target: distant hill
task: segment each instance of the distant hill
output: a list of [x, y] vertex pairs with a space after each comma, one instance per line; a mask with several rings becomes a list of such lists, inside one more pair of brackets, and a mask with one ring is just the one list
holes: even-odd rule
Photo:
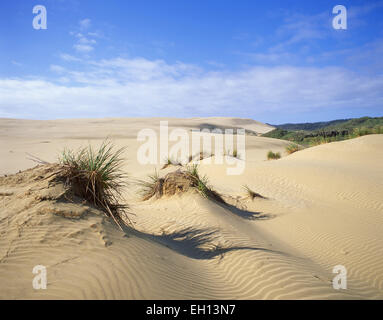
[[306, 145], [335, 141], [343, 140], [363, 135], [377, 133], [383, 133], [383, 117], [361, 117], [363, 118], [346, 119], [342, 119], [325, 122], [305, 123], [274, 125], [273, 126], [277, 128], [261, 136], [286, 140]]
[[328, 126], [335, 125], [347, 122], [348, 121], [352, 119], [339, 119], [341, 120], [336, 120], [324, 122], [304, 123], [290, 123], [279, 125], [271, 125], [271, 126], [282, 129], [287, 130], [291, 130], [295, 131], [300, 130], [304, 130], [311, 131], [320, 129]]

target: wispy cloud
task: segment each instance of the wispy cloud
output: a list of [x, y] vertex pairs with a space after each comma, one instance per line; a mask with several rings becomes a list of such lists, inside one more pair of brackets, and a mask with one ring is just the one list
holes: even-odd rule
[[84, 54], [89, 53], [94, 50], [94, 46], [98, 43], [97, 42], [94, 38], [99, 36], [100, 35], [96, 32], [85, 32], [85, 30], [89, 29], [91, 25], [91, 20], [87, 18], [79, 21], [79, 26], [80, 32], [70, 32], [70, 34], [76, 38], [76, 41], [73, 47], [78, 53], [80, 53]]
[[0, 79], [0, 116], [11, 116], [35, 118], [75, 117], [120, 116], [208, 116], [217, 115], [253, 117], [266, 112], [303, 112], [341, 108], [368, 108], [383, 104], [383, 78], [356, 74], [349, 70], [342, 68], [266, 67], [251, 67], [245, 70], [234, 72], [223, 71], [209, 72], [197, 66], [181, 63], [169, 64], [162, 60], [148, 60], [143, 58], [131, 59], [117, 58], [113, 59], [87, 62], [82, 71], [72, 70], [55, 65], [51, 67], [52, 71], [61, 73], [59, 80]]
[[88, 53], [94, 50], [93, 46], [85, 44], [76, 44], [73, 46], [75, 50], [81, 53]]
[[80, 28], [83, 29], [88, 29], [91, 25], [91, 20], [87, 18], [84, 19], [79, 21]]
[[65, 53], [61, 53], [59, 56], [62, 60], [72, 62], [77, 61], [81, 61], [81, 59], [72, 55]]

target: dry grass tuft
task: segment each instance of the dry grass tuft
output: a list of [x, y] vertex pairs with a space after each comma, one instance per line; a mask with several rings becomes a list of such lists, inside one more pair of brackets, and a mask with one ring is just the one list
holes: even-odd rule
[[267, 159], [270, 160], [276, 160], [281, 158], [281, 156], [279, 152], [275, 153], [271, 151], [269, 151], [267, 155]]
[[246, 185], [244, 185], [243, 188], [250, 199], [253, 200], [256, 198], [267, 199], [267, 198], [258, 193], [255, 192]]
[[149, 180], [150, 181], [139, 181], [138, 184], [139, 184], [141, 188], [140, 192], [142, 196], [142, 200], [145, 201], [155, 196], [159, 199], [162, 195], [162, 187], [164, 180], [164, 179], [159, 177], [159, 175], [157, 171], [156, 170], [154, 174], [148, 176]]
[[289, 144], [286, 148], [286, 150], [287, 154], [291, 154], [296, 152], [302, 150], [302, 147], [297, 144], [293, 143]]
[[126, 221], [131, 222], [126, 211], [128, 206], [122, 203], [122, 191], [126, 184], [127, 175], [123, 172], [122, 168], [123, 160], [122, 155], [125, 148], [114, 150], [113, 144], [109, 141], [105, 140], [96, 151], [90, 146], [81, 148], [77, 151], [69, 150], [64, 150], [59, 158], [62, 168], [61, 176], [65, 179], [65, 183], [70, 186], [74, 194], [84, 199], [102, 209], [108, 217], [112, 217], [118, 226], [122, 229], [122, 224]]
[[180, 161], [169, 158], [165, 158], [165, 163], [161, 169], [161, 170], [165, 169], [170, 166], [172, 165], [175, 166], [183, 166], [182, 162]]
[[165, 195], [172, 195], [185, 192], [192, 188], [198, 191], [204, 197], [223, 203], [226, 203], [218, 193], [208, 186], [208, 180], [206, 176], [201, 177], [198, 170], [198, 165], [187, 166], [185, 170], [179, 170], [166, 174], [164, 178], [160, 178], [157, 172], [154, 174], [149, 176], [149, 181], [140, 181], [139, 184], [141, 187], [142, 200], [145, 201], [150, 199], [153, 197], [159, 198]]

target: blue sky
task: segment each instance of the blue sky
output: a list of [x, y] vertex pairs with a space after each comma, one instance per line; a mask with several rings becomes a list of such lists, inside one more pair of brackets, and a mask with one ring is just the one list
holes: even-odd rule
[[[364, 116], [383, 116], [383, 1], [357, 0], [352, 1], [238, 0], [142, 0], [138, 1], [122, 0], [48, 0], [3, 0], [0, 5], [0, 117], [39, 119], [109, 117], [140, 117], [159, 116], [185, 117], [228, 116], [250, 118], [269, 123], [307, 122]], [[348, 30], [336, 30], [332, 28], [333, 8], [337, 4], [345, 5], [348, 16]], [[34, 30], [32, 8], [39, 4], [47, 8], [47, 30]]]

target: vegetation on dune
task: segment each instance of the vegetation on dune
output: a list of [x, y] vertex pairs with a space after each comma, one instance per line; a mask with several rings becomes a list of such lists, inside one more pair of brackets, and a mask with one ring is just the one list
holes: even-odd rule
[[287, 140], [299, 144], [306, 146], [313, 146], [326, 143], [345, 140], [371, 134], [383, 134], [383, 117], [372, 118], [366, 117], [362, 118], [343, 120], [338, 120], [327, 122], [296, 124], [276, 125], [277, 128], [263, 135], [265, 137]]
[[61, 176], [65, 179], [65, 183], [70, 186], [75, 195], [84, 199], [103, 210], [107, 216], [112, 218], [122, 230], [122, 224], [126, 221], [130, 222], [126, 211], [128, 206], [122, 203], [122, 191], [126, 184], [126, 174], [122, 171], [123, 160], [122, 155], [125, 149], [123, 148], [115, 150], [113, 144], [109, 141], [105, 140], [96, 151], [90, 146], [82, 148], [76, 151], [65, 149], [60, 156], [59, 161], [62, 166]]
[[209, 198], [210, 195], [212, 191], [208, 186], [208, 179], [206, 175], [201, 177], [199, 173], [198, 166], [199, 165], [193, 164], [195, 165], [188, 166], [186, 171], [189, 175], [192, 180], [192, 186], [193, 186], [198, 190], [201, 195], [207, 198]]
[[162, 196], [162, 186], [164, 179], [160, 177], [157, 171], [156, 171], [152, 174], [148, 175], [148, 181], [139, 181], [138, 183], [141, 188], [140, 191], [141, 196], [142, 194], [142, 200], [144, 201], [148, 200], [154, 196], [157, 196], [158, 198]]
[[248, 197], [253, 200], [258, 197], [259, 198], [266, 199], [266, 198], [258, 193], [254, 192], [251, 188], [246, 185], [244, 185], [243, 188], [245, 191]]
[[186, 169], [182, 170], [181, 169], [167, 174], [161, 179], [156, 171], [155, 174], [149, 176], [147, 181], [138, 181], [141, 188], [142, 201], [150, 200], [153, 197], [159, 198], [163, 195], [173, 195], [177, 193], [185, 192], [192, 188], [198, 191], [204, 197], [224, 203], [224, 201], [219, 194], [208, 185], [208, 177], [200, 175], [197, 164], [186, 166]]
[[237, 149], [235, 147], [233, 151], [232, 150], [228, 150], [224, 152], [224, 156], [229, 156], [235, 158], [240, 159], [240, 154], [239, 154]]
[[267, 155], [267, 159], [270, 160], [276, 160], [281, 158], [281, 156], [279, 152], [275, 153], [273, 151], [269, 151]]
[[172, 165], [177, 166], [183, 166], [182, 162], [168, 157], [169, 158], [165, 158], [165, 163], [161, 169], [162, 170]]
[[293, 143], [289, 144], [286, 148], [286, 150], [287, 154], [291, 154], [296, 152], [303, 149], [302, 148], [300, 145]]

